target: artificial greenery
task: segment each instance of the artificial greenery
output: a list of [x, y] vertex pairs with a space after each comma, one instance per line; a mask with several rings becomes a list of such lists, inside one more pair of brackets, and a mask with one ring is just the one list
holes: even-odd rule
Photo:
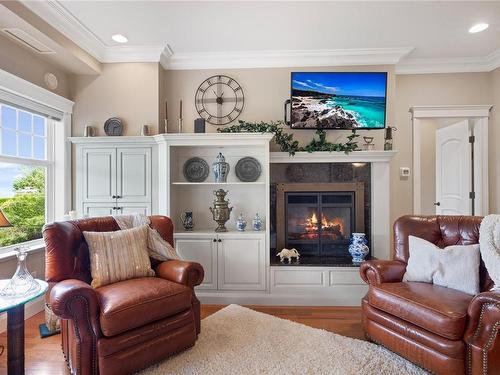
[[343, 152], [348, 153], [357, 149], [358, 146], [356, 140], [359, 135], [354, 132], [347, 137], [347, 143], [333, 143], [326, 140], [326, 129], [317, 129], [316, 132], [320, 139], [313, 138], [310, 143], [303, 147], [299, 146], [299, 142], [295, 140], [292, 133], [285, 132], [285, 127], [282, 121], [273, 121], [269, 123], [263, 122], [255, 123], [239, 120], [238, 124], [223, 128], [218, 128], [218, 132], [225, 133], [251, 132], [260, 133], [274, 133], [274, 141], [280, 148], [281, 152], [287, 152], [292, 155], [299, 151], [305, 151], [311, 153], [316, 151]]

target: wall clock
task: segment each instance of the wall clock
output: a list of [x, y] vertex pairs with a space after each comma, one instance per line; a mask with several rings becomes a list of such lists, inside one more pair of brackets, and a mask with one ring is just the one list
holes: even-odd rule
[[195, 97], [195, 103], [198, 114], [209, 123], [215, 125], [225, 125], [236, 119], [242, 112], [244, 105], [244, 96], [242, 88], [234, 79], [224, 75], [215, 75], [202, 82], [197, 91]]

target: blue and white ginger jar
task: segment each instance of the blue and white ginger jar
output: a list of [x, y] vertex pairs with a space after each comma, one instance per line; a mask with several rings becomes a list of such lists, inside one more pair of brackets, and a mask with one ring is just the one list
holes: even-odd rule
[[367, 240], [364, 233], [352, 233], [350, 238], [349, 247], [349, 253], [351, 254], [353, 263], [357, 264], [361, 263], [369, 252], [369, 249], [367, 245]]

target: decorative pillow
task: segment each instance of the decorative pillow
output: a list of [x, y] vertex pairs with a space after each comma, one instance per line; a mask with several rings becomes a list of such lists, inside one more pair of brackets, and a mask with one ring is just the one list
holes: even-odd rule
[[469, 245], [457, 245], [449, 246], [443, 249], [426, 240], [413, 236], [409, 236], [409, 258], [406, 271], [403, 277], [403, 281], [425, 282], [458, 290], [468, 294], [474, 295], [479, 293], [479, 273], [480, 259], [479, 244]]
[[124, 280], [154, 275], [148, 254], [148, 226], [145, 225], [131, 229], [109, 232], [83, 232], [84, 236], [89, 248], [92, 280], [91, 285], [94, 288]]

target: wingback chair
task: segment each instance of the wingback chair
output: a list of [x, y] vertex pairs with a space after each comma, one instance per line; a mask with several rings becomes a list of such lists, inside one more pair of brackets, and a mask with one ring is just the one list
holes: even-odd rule
[[394, 243], [395, 249], [393, 260], [373, 260], [364, 262], [360, 267], [361, 278], [369, 285], [369, 291], [362, 301], [363, 324], [367, 338], [388, 348], [425, 369], [437, 374], [459, 375], [464, 374], [500, 374], [500, 338], [498, 334], [500, 323], [500, 293], [489, 291], [493, 285], [482, 262], [480, 268], [480, 294], [473, 296], [459, 291], [425, 283], [411, 282], [402, 282], [409, 256], [408, 236], [413, 235], [429, 241], [442, 248], [451, 245], [469, 245], [478, 243], [481, 217], [453, 216], [403, 216], [394, 223]]
[[[157, 276], [126, 280], [94, 289], [89, 285], [91, 281], [89, 253], [82, 231], [115, 231], [120, 229], [112, 217], [103, 217], [47, 224], [44, 229], [43, 234], [46, 245], [46, 279], [51, 287], [50, 304], [54, 313], [61, 318], [62, 348], [71, 374], [90, 375], [128, 374], [146, 367], [160, 360], [194, 345], [200, 329], [200, 305], [192, 288], [201, 283], [204, 275], [203, 267], [198, 263], [175, 260], [160, 262], [151, 261]], [[151, 224], [169, 244], [173, 242], [173, 227], [170, 219], [163, 216], [151, 216]]]

